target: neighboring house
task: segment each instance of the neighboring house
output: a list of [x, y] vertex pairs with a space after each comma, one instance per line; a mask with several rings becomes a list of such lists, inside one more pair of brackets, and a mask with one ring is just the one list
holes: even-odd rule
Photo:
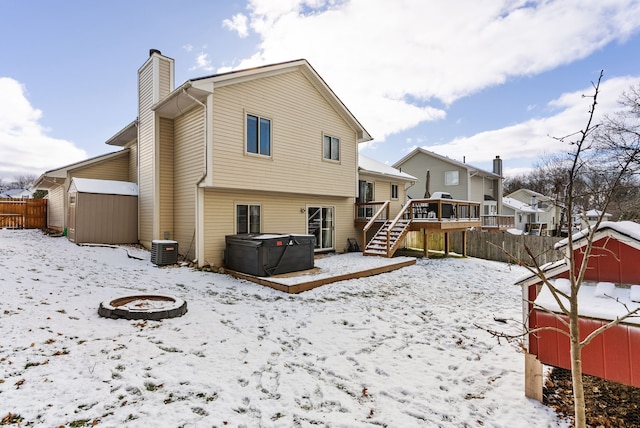
[[[545, 212], [541, 209], [531, 205], [509, 197], [503, 197], [502, 202], [503, 214], [508, 215], [512, 215], [514, 218], [514, 224], [515, 228], [523, 233], [530, 233], [539, 234], [540, 230], [538, 221], [540, 217]], [[533, 224], [539, 227], [532, 227]]]
[[[595, 233], [584, 279], [578, 294], [580, 331], [585, 334], [611, 321], [623, 317], [627, 312], [640, 307], [640, 264], [636, 263], [640, 255], [640, 224], [624, 220], [624, 222], [602, 222]], [[540, 276], [528, 273], [515, 283], [523, 287], [523, 313], [524, 321], [530, 330], [543, 329], [528, 335], [527, 351], [540, 361], [527, 359], [527, 363], [541, 373], [540, 363], [548, 365], [570, 369], [569, 339], [557, 330], [567, 330], [568, 318], [562, 314], [556, 299], [546, 287], [542, 288]], [[582, 367], [584, 373], [634, 386], [640, 388], [640, 320], [633, 316], [596, 337], [582, 352]], [[562, 260], [541, 267], [546, 277], [558, 289], [567, 294], [571, 294], [569, 280], [569, 239], [572, 239], [576, 276], [584, 260], [584, 249], [588, 244], [584, 230], [557, 243], [555, 249], [564, 250], [566, 254]], [[568, 299], [558, 296], [564, 304], [568, 307]], [[542, 396], [541, 385], [537, 385], [538, 395]]]
[[562, 217], [562, 208], [554, 203], [553, 199], [542, 194], [528, 189], [520, 189], [507, 195], [503, 200], [510, 204], [510, 209], [521, 208], [520, 212], [515, 216], [516, 227], [526, 233], [535, 234], [549, 234], [553, 235], [557, 234], [559, 227], [559, 223]]
[[73, 178], [86, 178], [122, 181], [132, 181], [130, 169], [130, 150], [121, 150], [120, 151], [99, 156], [51, 170], [44, 173], [37, 180], [32, 188], [47, 190], [48, 205], [47, 210], [47, 229], [62, 232], [68, 228], [68, 213], [69, 201], [68, 192]]
[[408, 190], [408, 196], [412, 199], [423, 199], [436, 192], [448, 192], [455, 200], [471, 201], [481, 203], [481, 216], [494, 216], [503, 214], [502, 209], [502, 161], [497, 155], [493, 162], [493, 172], [489, 172], [421, 148], [417, 148], [397, 162], [393, 166], [401, 171], [417, 177], [417, 183]]
[[26, 189], [10, 189], [3, 192], [3, 197], [15, 199], [29, 199], [33, 197], [34, 190]]
[[610, 221], [613, 215], [609, 213], [604, 213], [600, 210], [592, 209], [583, 214], [578, 217], [580, 217], [579, 222], [582, 228], [586, 228], [586, 227], [595, 225], [598, 219], [602, 216], [602, 221]]

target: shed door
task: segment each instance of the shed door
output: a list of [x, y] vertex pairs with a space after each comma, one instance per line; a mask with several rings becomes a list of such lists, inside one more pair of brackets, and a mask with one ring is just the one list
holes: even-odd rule
[[69, 194], [68, 214], [67, 229], [67, 236], [70, 241], [75, 242], [76, 213], [77, 193]]

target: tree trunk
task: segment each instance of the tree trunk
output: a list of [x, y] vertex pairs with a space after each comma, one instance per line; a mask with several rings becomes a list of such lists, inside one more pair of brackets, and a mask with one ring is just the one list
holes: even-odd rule
[[577, 298], [573, 297], [578, 294], [574, 292], [571, 301], [570, 326], [570, 344], [572, 383], [573, 388], [574, 404], [575, 428], [586, 428], [586, 423], [585, 400], [582, 376], [581, 353], [582, 347], [580, 343], [579, 320], [577, 302]]

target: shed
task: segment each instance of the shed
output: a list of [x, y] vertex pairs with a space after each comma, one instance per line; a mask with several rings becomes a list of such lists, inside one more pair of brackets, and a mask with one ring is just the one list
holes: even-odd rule
[[[632, 222], [602, 222], [594, 236], [591, 256], [585, 261], [583, 253], [587, 240], [587, 229], [557, 243], [555, 248], [568, 252], [568, 240], [572, 239], [577, 271], [579, 264], [586, 262], [588, 267], [578, 296], [581, 338], [590, 332], [640, 306], [640, 268], [637, 261], [640, 257], [640, 224]], [[528, 335], [527, 353], [543, 364], [570, 369], [569, 339], [557, 330], [568, 331], [562, 320], [568, 321], [546, 287], [542, 287], [540, 277], [529, 274], [515, 282], [523, 287], [523, 312], [525, 324], [530, 330], [545, 329]], [[582, 363], [583, 373], [640, 388], [640, 319], [635, 317], [627, 319], [596, 337], [582, 352]], [[546, 278], [550, 279], [556, 288], [568, 293], [569, 268], [566, 259], [543, 266]]]
[[68, 193], [69, 203], [67, 235], [70, 241], [77, 243], [125, 244], [138, 243], [138, 187], [135, 183], [119, 181], [79, 178], [73, 177]]

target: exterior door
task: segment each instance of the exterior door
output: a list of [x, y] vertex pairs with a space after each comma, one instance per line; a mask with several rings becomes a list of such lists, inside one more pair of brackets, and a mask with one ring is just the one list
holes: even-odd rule
[[307, 208], [308, 218], [307, 233], [315, 236], [316, 241], [315, 246], [316, 251], [330, 250], [334, 249], [334, 207], [317, 207], [311, 206]]

